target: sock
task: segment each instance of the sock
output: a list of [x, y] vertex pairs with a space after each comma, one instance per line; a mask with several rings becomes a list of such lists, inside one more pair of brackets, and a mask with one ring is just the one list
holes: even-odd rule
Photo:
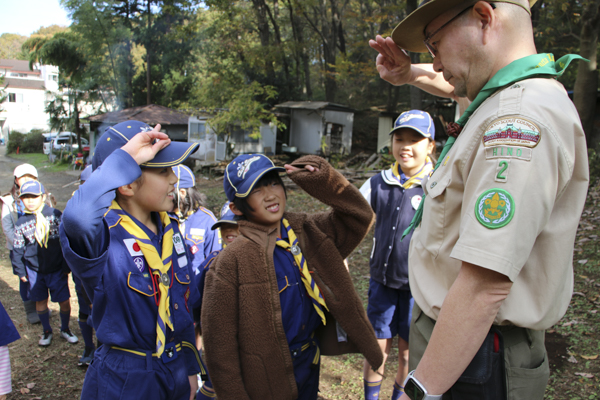
[[398, 400], [400, 397], [404, 392], [404, 387], [395, 381], [394, 385], [393, 386], [393, 391], [392, 395], [391, 400]]
[[212, 387], [212, 383], [210, 380], [206, 380], [203, 385], [198, 391], [196, 395], [196, 400], [207, 400], [216, 398], [216, 395], [213, 388]]
[[52, 329], [50, 325], [49, 318], [49, 309], [47, 309], [43, 311], [37, 311], [39, 319], [41, 321], [44, 332], [48, 331], [52, 332]]
[[87, 348], [93, 349], [95, 348], [93, 340], [93, 331], [92, 327], [87, 324], [87, 320], [81, 320], [81, 319], [77, 322], [79, 322], [80, 329], [84, 340], [85, 346]]
[[366, 380], [364, 380], [364, 386], [365, 400], [377, 400], [379, 399], [379, 395], [382, 382], [382, 380], [381, 380], [374, 382], [370, 382]]
[[69, 329], [70, 313], [63, 313], [62, 311], [58, 314], [60, 314], [61, 324], [61, 329], [62, 331], [66, 331]]

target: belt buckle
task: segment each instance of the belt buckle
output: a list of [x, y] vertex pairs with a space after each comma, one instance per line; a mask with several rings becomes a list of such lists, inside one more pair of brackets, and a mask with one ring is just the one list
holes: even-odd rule
[[171, 342], [167, 344], [166, 343], [165, 348], [163, 354], [162, 353], [161, 358], [164, 363], [168, 363], [176, 359], [177, 357], [177, 353], [176, 349], [175, 344], [174, 342]]

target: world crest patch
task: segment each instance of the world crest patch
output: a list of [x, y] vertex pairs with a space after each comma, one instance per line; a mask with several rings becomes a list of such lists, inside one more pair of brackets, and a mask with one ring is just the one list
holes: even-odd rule
[[496, 188], [494, 189], [489, 189], [480, 195], [475, 205], [475, 214], [478, 221], [484, 226], [490, 229], [496, 229], [506, 226], [512, 219], [514, 215], [515, 207], [514, 201], [510, 193], [505, 190]]
[[504, 117], [493, 122], [487, 127], [483, 136], [483, 141], [484, 147], [501, 146], [519, 146], [529, 148], [536, 147], [541, 138], [540, 131], [537, 125], [525, 119], [516, 117]]

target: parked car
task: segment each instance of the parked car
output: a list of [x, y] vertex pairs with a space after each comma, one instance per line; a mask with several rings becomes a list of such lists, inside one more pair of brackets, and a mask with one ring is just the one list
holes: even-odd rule
[[[44, 154], [49, 154], [51, 149], [55, 152], [63, 150], [74, 150], [78, 149], [76, 134], [72, 132], [62, 132], [58, 134], [57, 133], [45, 134], [44, 135], [46, 139], [43, 146], [43, 150]], [[81, 137], [82, 148], [83, 146], [83, 151], [89, 151], [89, 143], [87, 139]]]

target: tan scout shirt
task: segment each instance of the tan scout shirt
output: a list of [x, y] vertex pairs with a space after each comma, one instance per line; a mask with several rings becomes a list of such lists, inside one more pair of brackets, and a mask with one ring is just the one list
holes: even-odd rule
[[494, 324], [511, 324], [536, 330], [547, 329], [563, 316], [570, 301], [573, 285], [573, 243], [586, 196], [589, 178], [585, 138], [576, 109], [561, 84], [552, 79], [528, 79], [491, 95], [473, 114], [442, 164], [423, 186], [427, 194], [422, 222], [413, 235], [409, 257], [409, 277], [412, 294], [420, 307], [430, 318], [437, 319], [442, 304], [464, 261], [504, 274], [514, 283], [509, 295], [500, 308]]

